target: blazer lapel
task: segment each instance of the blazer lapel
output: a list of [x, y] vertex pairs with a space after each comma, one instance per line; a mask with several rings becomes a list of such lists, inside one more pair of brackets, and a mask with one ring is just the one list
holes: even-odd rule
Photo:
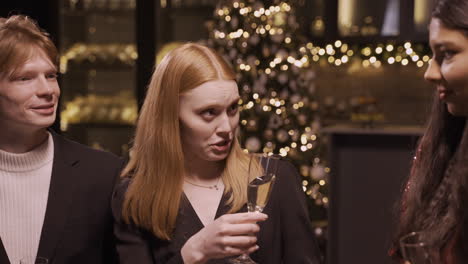
[[42, 229], [38, 252], [37, 256], [47, 258], [51, 263], [55, 255], [55, 250], [59, 242], [70, 211], [74, 190], [74, 186], [76, 186], [76, 180], [78, 175], [73, 175], [76, 173], [73, 167], [78, 163], [78, 159], [73, 158], [73, 148], [71, 144], [67, 144], [67, 142], [55, 133], [51, 132], [54, 140], [54, 158], [48, 200], [44, 222]]
[[10, 262], [5, 249], [1, 240], [0, 238], [0, 263], [5, 264], [9, 264]]

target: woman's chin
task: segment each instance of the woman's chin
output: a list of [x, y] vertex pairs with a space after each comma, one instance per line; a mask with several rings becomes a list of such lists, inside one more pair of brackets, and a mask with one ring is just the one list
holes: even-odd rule
[[213, 153], [215, 152], [208, 154], [207, 160], [216, 162], [219, 161], [225, 160], [228, 157], [229, 153], [230, 152], [224, 153]]

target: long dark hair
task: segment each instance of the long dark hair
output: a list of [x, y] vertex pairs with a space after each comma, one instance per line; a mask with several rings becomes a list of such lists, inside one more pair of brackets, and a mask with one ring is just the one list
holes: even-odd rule
[[[449, 113], [446, 104], [440, 101], [437, 94], [434, 99], [431, 113], [426, 130], [418, 145], [414, 162], [399, 205], [399, 219], [394, 241], [395, 245], [398, 249], [398, 239], [404, 235], [414, 231], [427, 231], [429, 241], [437, 250], [442, 251], [451, 240], [455, 239], [455, 254], [465, 261], [468, 259], [468, 128], [465, 124], [467, 118], [454, 116]], [[439, 19], [447, 28], [459, 30], [468, 36], [468, 0], [441, 0], [436, 3], [431, 17]]]
[[438, 0], [435, 5], [432, 13], [432, 17], [440, 19], [445, 26], [452, 29], [459, 30], [468, 35], [468, 0]]

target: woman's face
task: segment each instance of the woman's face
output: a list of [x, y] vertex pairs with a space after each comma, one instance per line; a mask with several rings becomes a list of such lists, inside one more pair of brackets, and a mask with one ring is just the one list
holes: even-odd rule
[[425, 79], [436, 85], [440, 100], [446, 103], [449, 111], [452, 115], [459, 116], [468, 116], [468, 37], [463, 32], [445, 27], [439, 19], [433, 18], [429, 27], [430, 33], [429, 35], [430, 45], [434, 55], [428, 68], [425, 74]]
[[238, 104], [239, 98], [238, 87], [235, 81], [218, 80], [206, 82], [180, 95], [179, 117], [180, 123], [181, 139], [185, 157], [190, 160], [218, 161], [226, 159], [230, 151], [239, 120]]

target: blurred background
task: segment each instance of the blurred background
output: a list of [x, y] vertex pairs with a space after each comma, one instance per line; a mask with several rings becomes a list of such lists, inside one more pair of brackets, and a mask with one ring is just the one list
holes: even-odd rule
[[264, 0], [79, 0], [3, 1], [0, 5], [0, 15], [25, 14], [36, 19], [41, 27], [48, 31], [59, 48], [62, 95], [56, 130], [84, 144], [124, 156], [128, 155], [135, 124], [154, 65], [170, 50], [186, 41], [199, 42], [218, 50], [235, 69], [241, 94], [241, 141], [245, 149], [252, 152], [275, 152], [292, 161], [298, 168], [313, 227], [327, 263], [390, 263], [387, 254], [394, 220], [393, 209], [412, 160], [414, 146], [421, 135], [434, 90], [422, 78], [431, 56], [427, 40], [427, 26], [430, 20], [431, 0]]

